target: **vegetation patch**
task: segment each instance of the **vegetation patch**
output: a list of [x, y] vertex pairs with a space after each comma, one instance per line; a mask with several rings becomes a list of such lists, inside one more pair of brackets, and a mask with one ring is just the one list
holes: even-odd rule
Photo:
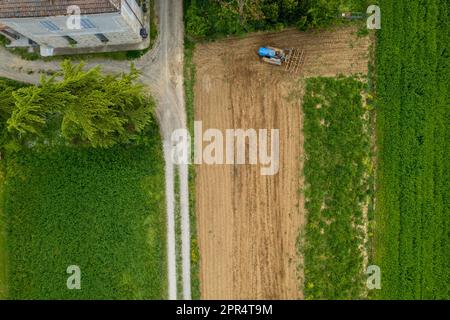
[[309, 0], [305, 1], [287, 0], [243, 0], [239, 1], [229, 0], [190, 0], [184, 2], [186, 10], [186, 31], [189, 36], [200, 38], [215, 38], [227, 35], [236, 35], [259, 30], [280, 30], [287, 26], [295, 26], [301, 30], [327, 26], [347, 21], [340, 19], [341, 12], [357, 11], [365, 14], [369, 0], [335, 0], [321, 1]]
[[[200, 270], [200, 257], [198, 245], [197, 222], [195, 203], [195, 197], [196, 193], [195, 186], [195, 180], [196, 174], [195, 169], [195, 165], [191, 164], [189, 167], [189, 204], [190, 220], [191, 242], [191, 283], [192, 299], [200, 299], [201, 295], [199, 274]], [[195, 110], [194, 101], [194, 90], [196, 75], [195, 65], [193, 61], [193, 57], [195, 49], [195, 43], [185, 38], [184, 73], [184, 82], [188, 127], [191, 137], [194, 137], [194, 114]], [[194, 148], [191, 149], [193, 153]]]
[[40, 86], [28, 86], [17, 89], [6, 82], [0, 82], [3, 89], [0, 93], [0, 119], [2, 127], [3, 139], [2, 143], [9, 149], [15, 150], [21, 146], [54, 145], [66, 144], [107, 148], [119, 144], [135, 142], [142, 139], [142, 134], [151, 121], [154, 103], [150, 96], [144, 94], [143, 85], [137, 83], [138, 73], [132, 66], [130, 73], [119, 76], [102, 74], [100, 68], [96, 67], [86, 71], [83, 63], [74, 66], [67, 60], [61, 64], [62, 71], [56, 73], [50, 77], [42, 77]]
[[365, 85], [357, 79], [343, 76], [336, 78], [313, 78], [306, 80], [306, 89], [303, 106], [304, 115], [305, 159], [304, 167], [305, 183], [305, 207], [307, 211], [306, 223], [301, 239], [301, 252], [304, 256], [304, 294], [307, 299], [356, 299], [364, 296], [364, 263], [367, 217], [364, 211], [370, 197], [370, 138], [368, 132], [369, 121], [368, 110], [363, 104], [361, 93], [365, 90]]
[[396, 1], [381, 0], [382, 28], [378, 33], [376, 57], [377, 123], [378, 156], [375, 254], [376, 264], [380, 266], [382, 274], [382, 289], [374, 296], [384, 299], [450, 299], [448, 283], [450, 259], [448, 188], [449, 175], [448, 148], [449, 135], [448, 126], [449, 111], [448, 75], [450, 71], [448, 44], [449, 29], [448, 20], [448, 2], [439, 0], [431, 1], [424, 4], [404, 0]]
[[[73, 65], [66, 60], [59, 72], [50, 77], [43, 77], [39, 86], [29, 86], [0, 79], [1, 158], [0, 193], [0, 297], [15, 299], [163, 299], [167, 297], [165, 236], [164, 161], [159, 130], [153, 117], [153, 101], [136, 79], [138, 75], [134, 67], [129, 74], [104, 75], [99, 68], [84, 70], [83, 65]], [[66, 287], [68, 266], [78, 266], [81, 271], [81, 290], [70, 290]]]
[[[149, 146], [129, 147], [120, 146], [107, 150], [93, 149], [79, 150], [65, 147], [57, 148], [47, 152], [23, 151], [9, 156], [7, 160], [7, 171], [5, 196], [6, 202], [5, 207], [7, 236], [9, 297], [15, 299], [166, 299], [164, 172], [158, 129], [154, 126], [150, 133], [154, 138]], [[81, 290], [67, 290], [66, 283], [68, 276], [66, 270], [69, 265], [78, 265], [81, 270]]]

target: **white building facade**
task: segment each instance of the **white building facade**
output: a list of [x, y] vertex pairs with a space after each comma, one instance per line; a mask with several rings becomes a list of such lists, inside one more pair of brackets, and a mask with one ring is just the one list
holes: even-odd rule
[[69, 48], [92, 48], [117, 45], [136, 44], [142, 42], [146, 35], [142, 10], [135, 0], [80, 0], [76, 1], [62, 0], [53, 0], [33, 1], [30, 9], [30, 0], [0, 0], [0, 32], [11, 40], [10, 46], [40, 46], [42, 56], [53, 55], [54, 49]]

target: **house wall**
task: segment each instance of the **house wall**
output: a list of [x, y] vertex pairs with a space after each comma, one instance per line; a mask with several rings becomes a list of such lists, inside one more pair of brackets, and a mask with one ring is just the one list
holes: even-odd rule
[[[122, 0], [122, 7], [121, 11], [116, 13], [94, 14], [82, 16], [81, 18], [87, 18], [96, 27], [78, 30], [70, 30], [67, 25], [68, 16], [58, 16], [38, 18], [18, 18], [0, 19], [0, 23], [13, 29], [42, 46], [46, 46], [56, 48], [66, 48], [71, 47], [70, 43], [62, 36], [69, 36], [77, 41], [76, 48], [103, 46], [104, 44], [94, 34], [102, 34], [108, 38], [108, 45], [132, 44], [142, 42], [139, 32], [141, 27], [138, 17], [142, 22], [142, 11], [134, 0]], [[50, 21], [60, 29], [55, 31], [49, 31], [40, 21]], [[136, 12], [136, 17], [131, 10], [131, 8]]]
[[139, 34], [140, 30], [142, 26], [141, 23], [143, 23], [143, 13], [141, 9], [135, 0], [122, 0], [121, 10], [121, 14], [122, 16], [135, 32]]

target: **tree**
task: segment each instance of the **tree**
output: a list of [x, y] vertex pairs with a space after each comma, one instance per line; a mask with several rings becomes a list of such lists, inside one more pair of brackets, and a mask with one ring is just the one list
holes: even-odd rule
[[48, 141], [63, 138], [63, 141], [96, 147], [107, 148], [119, 143], [128, 143], [139, 138], [151, 120], [154, 106], [153, 100], [145, 94], [143, 85], [137, 82], [139, 74], [133, 65], [129, 74], [109, 75], [102, 74], [101, 69], [97, 67], [84, 71], [84, 64], [73, 65], [68, 60], [61, 64], [61, 71], [50, 77], [42, 77], [40, 86], [32, 86], [0, 94], [0, 115], [6, 120], [7, 130], [12, 137], [23, 142], [37, 142], [41, 139]]
[[62, 69], [63, 82], [59, 85], [66, 90], [79, 94], [79, 101], [74, 104], [69, 104], [64, 107], [61, 129], [62, 134], [66, 139], [90, 144], [95, 147], [109, 147], [118, 143], [125, 143], [137, 138], [149, 123], [152, 115], [154, 104], [150, 97], [143, 95], [144, 86], [137, 83], [138, 73], [133, 65], [129, 74], [122, 74], [121, 76], [103, 75], [100, 68], [94, 68], [83, 72], [83, 65], [75, 65], [65, 62]]
[[20, 136], [25, 136], [30, 134], [39, 135], [46, 122], [46, 118], [45, 111], [42, 107], [43, 98], [40, 95], [41, 88], [35, 87], [29, 87], [20, 89], [12, 94], [14, 98], [15, 104], [11, 116], [7, 121], [7, 125], [8, 131], [17, 133]]

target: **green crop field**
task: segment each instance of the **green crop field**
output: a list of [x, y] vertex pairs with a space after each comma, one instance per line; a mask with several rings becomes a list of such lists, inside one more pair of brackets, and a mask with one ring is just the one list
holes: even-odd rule
[[7, 263], [6, 258], [7, 260], [6, 251], [6, 224], [3, 203], [4, 205], [4, 164], [0, 162], [0, 300], [7, 298], [7, 272], [6, 267]]
[[375, 256], [382, 273], [382, 288], [375, 296], [386, 299], [449, 299], [450, 244], [449, 239], [448, 177], [448, 150], [449, 132], [447, 127], [449, 114], [449, 50], [448, 1], [442, 0], [420, 1], [392, 0], [381, 0], [382, 27], [378, 34], [376, 74], [378, 104], [377, 121], [378, 157]]
[[[145, 146], [117, 146], [110, 149], [80, 149], [69, 147], [56, 147], [46, 151], [24, 151], [8, 156], [6, 162], [6, 177], [4, 187], [4, 214], [6, 221], [8, 264], [8, 298], [17, 299], [153, 299], [166, 297], [164, 167], [160, 137], [157, 126], [153, 125], [150, 133], [151, 141]], [[68, 290], [66, 284], [69, 275], [65, 272], [69, 265], [78, 265], [81, 270], [81, 290]]]
[[303, 106], [304, 115], [305, 159], [304, 171], [305, 177], [305, 194], [307, 214], [306, 223], [301, 247], [304, 257], [304, 268], [305, 276], [304, 291], [306, 299], [356, 299], [364, 296], [364, 253], [365, 239], [364, 226], [367, 221], [363, 208], [370, 202], [370, 137], [368, 129], [369, 120], [368, 111], [363, 105], [362, 92], [366, 86], [357, 79], [344, 77], [336, 78], [312, 78], [307, 80]]

